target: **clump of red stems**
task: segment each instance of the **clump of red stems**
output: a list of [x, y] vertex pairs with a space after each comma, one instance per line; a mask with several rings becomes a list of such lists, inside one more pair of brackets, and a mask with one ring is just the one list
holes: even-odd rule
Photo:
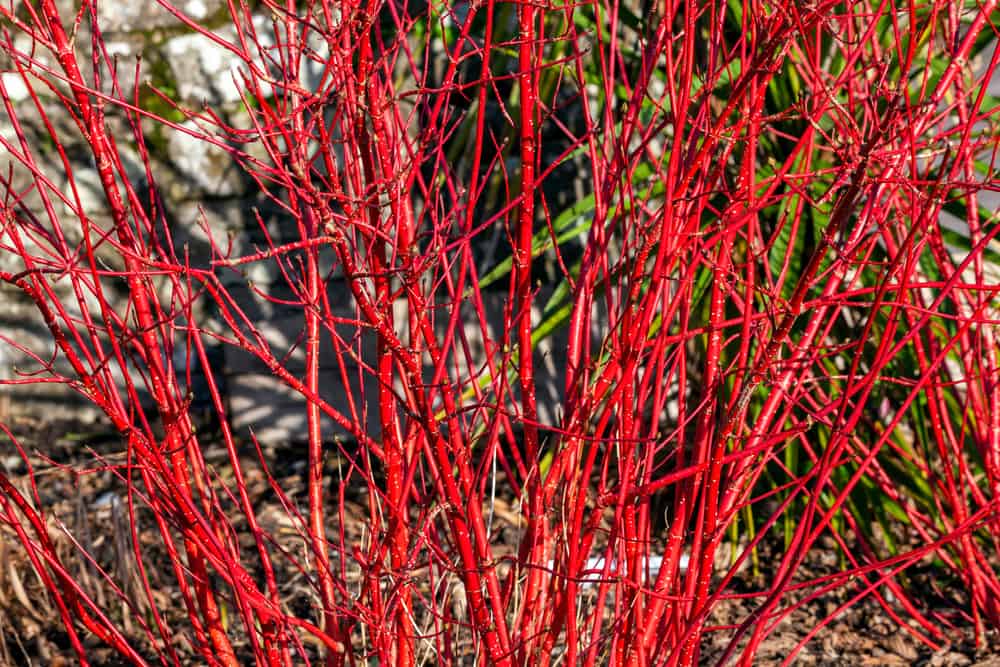
[[[16, 186], [9, 171], [0, 198], [0, 249], [18, 260], [0, 279], [32, 300], [49, 330], [48, 346], [32, 349], [9, 339], [36, 367], [9, 383], [61, 382], [97, 406], [128, 444], [124, 464], [111, 466], [127, 499], [139, 585], [134, 596], [104, 568], [101, 585], [126, 602], [127, 625], [74, 579], [68, 558], [89, 559], [84, 546], [68, 557], [56, 548], [47, 506], [0, 474], [0, 518], [39, 574], [81, 662], [91, 634], [133, 663], [182, 664], [181, 635], [207, 664], [297, 664], [321, 654], [326, 664], [476, 664], [695, 665], [708, 641], [725, 646], [712, 660], [751, 663], [763, 640], [799, 606], [848, 585], [848, 606], [869, 595], [927, 647], [940, 646], [952, 630], [906, 586], [906, 569], [925, 559], [957, 578], [967, 619], [977, 631], [1000, 623], [997, 500], [1000, 489], [1000, 381], [996, 346], [995, 215], [980, 197], [996, 190], [997, 99], [987, 92], [998, 60], [996, 2], [636, 2], [550, 3], [292, 2], [228, 3], [233, 39], [200, 24], [164, 0], [180, 26], [239, 59], [240, 113], [191, 108], [144, 84], [144, 65], [110, 57], [93, 0], [62, 16], [53, 0], [2, 6], [5, 122], [0, 143], [29, 186]], [[198, 263], [173, 243], [147, 138], [156, 126], [223, 148], [280, 216], [281, 233], [259, 218], [266, 244], [242, 253], [212, 234], [210, 259]], [[285, 488], [250, 432], [237, 433], [208, 351], [222, 345], [252, 356], [298, 401], [307, 425], [305, 492]], [[234, 276], [265, 265], [284, 282], [282, 296], [256, 286], [254, 298], [297, 310], [302, 326], [295, 342], [271, 340], [234, 291]], [[205, 435], [192, 420], [189, 373], [200, 366], [232, 474], [218, 475], [204, 460]], [[712, 615], [762, 544], [774, 553], [739, 623], [716, 628]], [[67, 147], [85, 147], [96, 165], [108, 217], [86, 215]], [[293, 530], [280, 535], [262, 523], [247, 478], [262, 473]], [[145, 529], [171, 561], [175, 599], [154, 595]], [[802, 568], [820, 538], [842, 548], [840, 570], [822, 577]], [[517, 502], [518, 543], [504, 550], [492, 512], [499, 497]], [[360, 488], [369, 512], [360, 539], [344, 529], [344, 501]], [[913, 539], [886, 550], [864, 496]], [[147, 169], [143, 190], [125, 173], [123, 146], [138, 154]], [[311, 604], [288, 603], [288, 577], [305, 579]], [[543, 365], [558, 384], [558, 405], [538, 393]], [[15, 74], [32, 104], [15, 105], [6, 89]], [[552, 192], [572, 186], [576, 177], [577, 200], [558, 206]], [[333, 306], [334, 290], [350, 291], [351, 313]], [[29, 115], [47, 135], [43, 143], [27, 136]], [[118, 84], [124, 69], [134, 68], [135, 89]], [[559, 340], [559, 355], [538, 352], [545, 340]], [[503, 300], [489, 299], [489, 286], [506, 285]], [[307, 64], [321, 74], [307, 84], [300, 75]], [[331, 367], [341, 382], [332, 388], [321, 379]]]

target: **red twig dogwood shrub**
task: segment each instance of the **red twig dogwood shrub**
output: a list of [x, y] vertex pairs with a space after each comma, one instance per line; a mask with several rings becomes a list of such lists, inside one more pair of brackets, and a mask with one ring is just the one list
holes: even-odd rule
[[[902, 628], [932, 648], [948, 640], [954, 620], [926, 606], [906, 575], [911, 565], [932, 560], [976, 632], [1000, 622], [997, 501], [1000, 490], [1000, 376], [997, 371], [996, 168], [998, 101], [988, 90], [998, 61], [996, 1], [460, 2], [229, 2], [226, 37], [163, 0], [180, 30], [232, 55], [239, 113], [183, 104], [145, 82], [144, 64], [110, 56], [94, 0], [62, 15], [54, 0], [1, 5], [6, 172], [0, 204], [0, 251], [16, 262], [0, 279], [30, 299], [48, 328], [48, 344], [35, 349], [7, 335], [4, 344], [33, 360], [6, 384], [62, 383], [99, 408], [123, 439], [124, 458], [103, 464], [127, 495], [128, 526], [139, 586], [130, 591], [78, 541], [68, 553], [37, 489], [0, 475], [0, 516], [59, 612], [73, 652], [85, 663], [94, 637], [134, 664], [184, 664], [181, 637], [205, 664], [324, 664], [673, 665], [753, 660], [766, 637], [798, 607], [846, 585], [845, 607], [871, 595]], [[218, 236], [202, 219], [171, 220], [158, 187], [153, 131], [213, 145], [226, 153], [276, 214], [281, 233], [258, 214], [256, 247]], [[303, 488], [286, 487], [252, 431], [236, 429], [212, 350], [222, 347], [256, 359], [297, 402], [307, 424]], [[293, 341], [272, 339], [238, 293], [294, 311], [300, 325]], [[83, 146], [96, 168], [107, 217], [87, 213], [74, 172], [70, 146]], [[110, 612], [73, 575], [72, 558], [98, 568], [102, 586], [125, 604]], [[278, 534], [247, 489], [261, 476], [291, 529]], [[801, 567], [821, 539], [840, 551], [841, 568], [822, 576]], [[777, 556], [749, 593], [732, 586], [765, 543]], [[360, 537], [344, 529], [345, 498], [360, 492], [368, 512]], [[504, 543], [494, 517], [500, 497], [514, 506], [517, 540]], [[201, 224], [212, 248], [195, 259], [174, 236]], [[719, 625], [712, 612], [739, 596], [751, 609], [734, 624]], [[195, 400], [209, 403], [218, 435], [195, 424]], [[213, 436], [225, 446], [226, 474], [204, 459]], [[247, 282], [256, 266], [279, 276], [280, 291]], [[306, 605], [288, 596], [290, 578], [307, 582]], [[125, 168], [125, 148], [141, 158], [141, 178]], [[557, 382], [556, 399], [538, 394], [543, 374]], [[153, 551], [168, 555], [169, 572], [154, 572]], [[153, 583], [167, 577], [175, 597], [159, 595]], [[14, 104], [13, 81], [28, 102]], [[195, 397], [194, 370], [206, 377]]]

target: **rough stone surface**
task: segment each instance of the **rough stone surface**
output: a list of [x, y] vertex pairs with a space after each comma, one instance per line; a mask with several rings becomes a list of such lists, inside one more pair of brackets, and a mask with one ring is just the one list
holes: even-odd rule
[[[174, 130], [169, 132], [168, 154], [171, 164], [181, 178], [174, 181], [177, 188], [170, 193], [172, 197], [181, 201], [199, 197], [224, 198], [240, 197], [246, 194], [248, 185], [243, 172], [225, 149], [182, 131]], [[203, 134], [196, 124], [190, 121], [181, 125], [195, 134]]]
[[[116, 2], [98, 2], [98, 21], [105, 33], [130, 32], [146, 32], [180, 25], [180, 20], [155, 0], [128, 0]], [[198, 21], [203, 20], [216, 13], [225, 4], [220, 0], [178, 0], [175, 4], [177, 9], [192, 19]], [[76, 4], [71, 2], [64, 2], [64, 5]]]
[[[194, 33], [174, 37], [164, 44], [162, 54], [176, 78], [178, 94], [182, 102], [192, 105], [206, 103], [210, 105], [238, 105], [241, 101], [241, 71], [245, 72], [248, 66], [233, 52], [239, 43], [235, 27], [226, 25], [214, 32], [215, 38], [231, 46], [231, 48]], [[255, 28], [259, 37], [260, 46], [265, 49], [273, 45], [272, 31], [262, 17], [255, 17]], [[259, 53], [250, 52], [258, 67], [262, 66]]]

